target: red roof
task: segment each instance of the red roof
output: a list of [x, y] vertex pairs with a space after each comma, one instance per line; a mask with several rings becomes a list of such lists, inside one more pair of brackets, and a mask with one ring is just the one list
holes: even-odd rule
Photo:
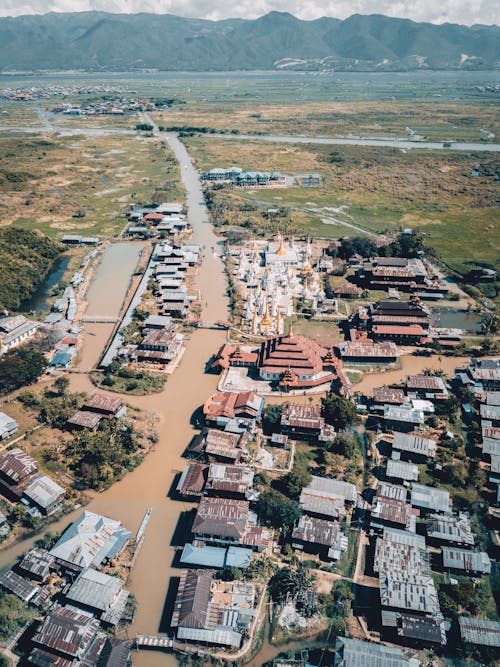
[[205, 403], [203, 409], [203, 413], [208, 417], [212, 418], [223, 417], [232, 418], [235, 416], [257, 416], [258, 412], [255, 408], [257, 395], [253, 392], [250, 391], [246, 392], [218, 392], [212, 395]]
[[316, 342], [299, 335], [289, 335], [270, 338], [261, 345], [258, 366], [261, 371], [272, 373], [284, 372], [290, 369], [301, 375], [316, 375], [323, 371], [323, 358], [327, 355], [327, 350], [319, 346]]
[[166, 215], [158, 213], [152, 212], [143, 217], [145, 220], [150, 221], [162, 221]]
[[375, 325], [372, 327], [373, 333], [377, 334], [396, 335], [422, 336], [424, 332], [423, 328], [419, 325], [402, 326], [392, 325]]

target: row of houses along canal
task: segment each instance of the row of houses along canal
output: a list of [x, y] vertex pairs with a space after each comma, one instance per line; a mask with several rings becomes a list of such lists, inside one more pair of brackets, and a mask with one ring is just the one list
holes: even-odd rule
[[[180, 366], [166, 384], [162, 392], [152, 396], [124, 398], [138, 408], [157, 413], [159, 442], [138, 468], [105, 492], [95, 495], [88, 506], [89, 510], [117, 519], [131, 529], [138, 527], [148, 508], [153, 508], [141, 551], [136, 561], [128, 586], [137, 599], [137, 613], [128, 634], [131, 638], [138, 635], [156, 635], [166, 630], [170, 618], [166, 604], [170, 580], [180, 572], [172, 567], [174, 552], [172, 542], [180, 516], [189, 506], [169, 498], [169, 491], [177, 474], [184, 466], [183, 453], [193, 435], [192, 415], [216, 388], [217, 377], [205, 373], [206, 362], [223, 341], [225, 334], [222, 330], [200, 329], [193, 332]], [[138, 246], [113, 243], [107, 252], [88, 292], [88, 315], [118, 314], [137, 261]], [[219, 243], [210, 224], [198, 175], [184, 146], [175, 136], [169, 136], [169, 142], [178, 160], [187, 195], [188, 214], [193, 230], [193, 241], [209, 249]], [[209, 322], [228, 319], [228, 306], [224, 268], [219, 256], [207, 250], [199, 271], [199, 286], [202, 292], [203, 308], [202, 319]], [[86, 323], [79, 365], [79, 370], [89, 370], [98, 363], [115, 324], [102, 323]], [[133, 664], [139, 667], [170, 667], [177, 664], [175, 657], [163, 652], [141, 651], [133, 654]], [[41, 536], [37, 535], [16, 545], [0, 554], [0, 568], [10, 565]], [[86, 373], [71, 374], [71, 385], [73, 390], [91, 393], [94, 389]], [[81, 513], [81, 509], [51, 525], [51, 532], [60, 532]]]

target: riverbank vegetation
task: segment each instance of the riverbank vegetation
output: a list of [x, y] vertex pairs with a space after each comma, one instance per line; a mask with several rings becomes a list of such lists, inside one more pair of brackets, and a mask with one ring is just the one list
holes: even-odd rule
[[[61, 247], [51, 239], [37, 232], [16, 227], [0, 228], [0, 310], [19, 310], [24, 302], [30, 299], [43, 282], [57, 257], [61, 251]], [[0, 193], [4, 187], [0, 178]]]
[[73, 480], [73, 487], [79, 491], [87, 489], [100, 490], [105, 489], [139, 464], [156, 439], [153, 419], [145, 413], [137, 410], [129, 411], [129, 417], [118, 419], [102, 419], [96, 431], [84, 430], [73, 432], [68, 430], [67, 421], [83, 403], [86, 398], [86, 394], [69, 392], [66, 378], [62, 377], [56, 380], [54, 384], [39, 392], [26, 391], [20, 395], [19, 400], [26, 408], [38, 415], [38, 420], [49, 428], [41, 435], [30, 437], [29, 446], [31, 453], [41, 461], [42, 465], [52, 472], [68, 477]]
[[[0, 641], [5, 641], [24, 625], [33, 620], [37, 616], [36, 611], [20, 600], [16, 595], [0, 592]], [[5, 664], [11, 664], [6, 662]]]
[[0, 357], [0, 394], [5, 394], [25, 386], [32, 384], [37, 381], [47, 368], [47, 362], [46, 358], [38, 344], [32, 343], [8, 351]]
[[146, 395], [160, 392], [164, 387], [167, 377], [163, 374], [132, 369], [132, 368], [112, 364], [106, 371], [92, 371], [90, 377], [94, 385], [105, 388], [105, 390], [123, 394], [138, 395]]

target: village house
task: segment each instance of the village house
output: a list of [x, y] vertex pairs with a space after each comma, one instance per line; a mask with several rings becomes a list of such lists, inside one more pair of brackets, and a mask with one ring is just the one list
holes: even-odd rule
[[429, 567], [425, 545], [425, 540], [422, 536], [414, 534], [408, 536], [408, 538], [400, 535], [403, 531], [384, 528], [383, 536], [377, 537], [373, 567], [374, 572], [378, 574], [382, 573], [397, 573], [401, 575], [405, 574], [409, 576], [429, 572]]
[[351, 299], [360, 298], [364, 291], [359, 287], [351, 283], [346, 282], [336, 287], [333, 291], [336, 297], [341, 298], [347, 299]]
[[34, 477], [23, 490], [22, 499], [25, 503], [47, 516], [52, 514], [60, 508], [64, 501], [66, 494], [66, 490], [49, 477], [41, 474]]
[[484, 552], [480, 552], [467, 549], [461, 549], [454, 546], [443, 546], [442, 550], [443, 568], [460, 573], [464, 572], [472, 574], [490, 574], [491, 570], [491, 562], [489, 556]]
[[393, 458], [399, 458], [405, 461], [410, 461], [419, 463], [435, 459], [437, 451], [437, 444], [432, 438], [426, 438], [416, 434], [408, 433], [395, 432], [392, 443]]
[[417, 465], [404, 461], [392, 458], [387, 461], [386, 471], [385, 474], [386, 478], [392, 481], [411, 482], [418, 480], [419, 473], [419, 469]]
[[128, 591], [123, 588], [122, 580], [118, 577], [109, 575], [91, 568], [87, 568], [82, 571], [71, 586], [65, 597], [67, 602], [72, 608], [76, 608], [85, 613], [90, 613], [102, 623], [109, 626], [116, 626], [122, 618], [129, 595]]
[[49, 552], [58, 564], [66, 570], [79, 572], [88, 567], [99, 569], [105, 561], [113, 559], [121, 551], [128, 541], [131, 533], [123, 527], [119, 521], [102, 516], [89, 511], [85, 510], [64, 532]]
[[440, 400], [448, 398], [449, 393], [443, 378], [438, 376], [418, 375], [411, 375], [406, 378], [406, 392], [409, 397], [414, 398], [419, 398], [433, 400]]
[[258, 551], [267, 551], [271, 543], [271, 532], [264, 528], [257, 526], [257, 519], [254, 513], [249, 510], [249, 501], [212, 497], [203, 497], [197, 509], [192, 528], [194, 538], [204, 543], [218, 545], [235, 545], [254, 549]]
[[191, 544], [185, 544], [179, 561], [182, 566], [193, 568], [194, 567], [214, 568], [221, 569], [227, 567], [234, 567], [244, 569], [250, 565], [253, 552], [251, 549], [233, 546], [226, 547], [206, 546], [208, 545], [199, 546]]
[[215, 580], [215, 572], [208, 570], [188, 570], [182, 572], [172, 614], [171, 625], [176, 631], [177, 638], [183, 641], [239, 648], [244, 632], [250, 628], [255, 617], [256, 591], [253, 584], [238, 581], [226, 582]]
[[384, 405], [403, 405], [406, 401], [406, 397], [403, 389], [385, 386], [373, 388], [373, 404], [376, 409], [383, 408]]
[[407, 612], [423, 616], [440, 616], [440, 611], [437, 592], [431, 574], [421, 574], [409, 575], [405, 573], [387, 572], [381, 574], [379, 578], [380, 588], [380, 600], [383, 611]]
[[417, 654], [407, 649], [396, 647], [386, 646], [382, 644], [359, 640], [346, 637], [337, 637], [335, 647], [335, 658], [334, 667], [360, 667], [365, 665], [371, 667], [415, 667], [421, 667], [422, 662], [418, 659]]
[[87, 664], [99, 665], [103, 667], [127, 667], [130, 655], [130, 644], [113, 638], [109, 638], [103, 633], [98, 632], [99, 621], [90, 616], [75, 609], [63, 607], [56, 607], [49, 612], [34, 634], [31, 640], [33, 647], [27, 659], [29, 664], [39, 667], [43, 665], [54, 665], [58, 667], [68, 667]]
[[63, 235], [61, 239], [62, 243], [69, 246], [81, 245], [88, 246], [86, 245], [94, 246], [99, 245], [101, 242], [98, 237], [86, 237], [78, 235]]
[[42, 582], [46, 580], [54, 566], [55, 560], [53, 556], [45, 549], [37, 547], [28, 552], [23, 558], [16, 568], [22, 575], [34, 580]]
[[96, 393], [91, 396], [81, 407], [67, 422], [68, 428], [77, 430], [86, 429], [96, 431], [102, 419], [119, 419], [126, 415], [126, 406], [120, 398], [111, 396], [108, 394]]
[[460, 616], [458, 620], [459, 622], [460, 634], [463, 642], [467, 644], [472, 644], [481, 646], [500, 647], [500, 622], [496, 621]]
[[29, 482], [38, 472], [39, 468], [38, 462], [20, 448], [16, 447], [4, 453], [0, 458], [0, 492], [10, 500], [17, 501], [21, 498], [22, 493]]
[[446, 623], [441, 616], [419, 616], [415, 614], [398, 612], [382, 611], [383, 625], [382, 630], [384, 640], [399, 644], [409, 644], [413, 646], [417, 649], [421, 649], [425, 646], [445, 645], [447, 643], [446, 628]]
[[413, 431], [417, 427], [424, 425], [424, 414], [421, 409], [417, 409], [409, 405], [384, 405], [383, 412], [383, 419], [386, 430], [390, 430], [394, 431], [403, 432]]
[[264, 402], [264, 398], [251, 391], [246, 392], [217, 392], [210, 397], [205, 403], [203, 407], [203, 413], [205, 421], [209, 427], [226, 428], [234, 432], [243, 428], [253, 431], [256, 422], [261, 419]]
[[248, 451], [247, 446], [251, 435], [245, 430], [242, 434], [225, 432], [215, 429], [204, 429], [200, 435], [195, 437], [190, 447], [191, 454], [198, 454], [202, 453], [219, 461], [237, 463], [248, 455]]
[[17, 421], [5, 413], [0, 412], [0, 441], [4, 440], [10, 437], [15, 434], [18, 430], [18, 425]]
[[133, 358], [140, 362], [147, 362], [163, 364], [165, 365], [178, 363], [185, 350], [183, 334], [179, 332], [176, 326], [172, 326], [167, 329], [155, 329], [146, 330], [144, 338], [132, 354]]
[[350, 364], [360, 364], [365, 365], [382, 364], [387, 365], [395, 363], [398, 358], [398, 350], [395, 342], [379, 342], [375, 343], [367, 337], [361, 340], [349, 341], [340, 344], [339, 347], [341, 357], [344, 362]]
[[177, 493], [183, 498], [192, 499], [201, 498], [204, 490], [208, 474], [209, 465], [197, 462], [190, 462], [185, 467], [179, 478], [176, 488]]
[[29, 603], [33, 600], [40, 590], [39, 586], [27, 580], [12, 570], [6, 570], [0, 574], [0, 588], [7, 592], [16, 596], [25, 603]]
[[377, 531], [383, 531], [385, 527], [390, 527], [415, 532], [416, 528], [416, 520], [418, 513], [408, 504], [404, 501], [396, 498], [386, 497], [382, 495], [377, 495], [372, 503], [370, 526]]
[[321, 404], [305, 404], [289, 402], [282, 406], [280, 424], [282, 433], [294, 439], [301, 440], [310, 440], [324, 442], [333, 441], [336, 436], [335, 430], [332, 425], [327, 424], [321, 414]]
[[254, 475], [253, 470], [249, 467], [230, 465], [218, 463], [211, 463], [209, 466], [207, 480], [205, 487], [205, 491], [207, 495], [218, 497], [241, 499], [255, 499], [255, 495], [252, 491]]
[[3, 354], [25, 342], [35, 335], [39, 327], [39, 323], [28, 319], [22, 315], [16, 315], [12, 316], [0, 317], [0, 354]]
[[321, 477], [313, 476], [308, 486], [303, 488], [299, 499], [299, 503], [303, 511], [310, 516], [316, 516], [320, 518], [328, 517], [329, 518], [341, 519], [346, 516], [346, 507], [352, 506], [356, 502], [357, 496], [356, 487], [352, 484], [342, 481]]
[[430, 514], [427, 519], [426, 531], [429, 544], [436, 546], [447, 544], [466, 547], [472, 547], [475, 542], [468, 515], [462, 513], [457, 516], [438, 514]]
[[339, 560], [347, 549], [348, 544], [348, 540], [342, 531], [338, 521], [330, 521], [310, 516], [302, 515], [299, 520], [292, 533], [292, 548], [316, 555], [325, 561], [334, 561]]
[[193, 462], [186, 466], [177, 485], [177, 492], [184, 498], [199, 498], [203, 495], [240, 499], [255, 499], [252, 490], [254, 473], [252, 469], [247, 467], [217, 463], [205, 464]]
[[411, 490], [411, 506], [419, 508], [422, 513], [436, 513], [451, 514], [451, 503], [449, 491], [443, 488], [436, 488], [414, 483]]

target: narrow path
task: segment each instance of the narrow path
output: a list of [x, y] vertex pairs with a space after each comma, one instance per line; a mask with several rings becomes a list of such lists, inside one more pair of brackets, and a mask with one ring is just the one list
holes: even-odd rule
[[338, 137], [316, 136], [290, 135], [230, 134], [207, 133], [201, 136], [208, 138], [223, 139], [237, 141], [241, 140], [277, 143], [288, 143], [311, 144], [367, 146], [381, 148], [392, 147], [408, 150], [415, 149], [423, 149], [443, 151], [490, 152], [500, 152], [500, 143], [484, 143], [450, 142], [445, 147], [444, 142], [415, 141], [385, 138], [378, 139], [369, 137]]

